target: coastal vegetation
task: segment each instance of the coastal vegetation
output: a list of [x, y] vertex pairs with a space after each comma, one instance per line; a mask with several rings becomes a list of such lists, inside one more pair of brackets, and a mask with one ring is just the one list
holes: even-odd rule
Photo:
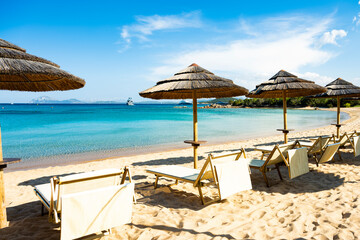
[[[231, 98], [218, 98], [219, 99], [210, 100], [205, 103], [227, 103], [233, 106], [248, 107], [282, 107], [283, 102], [282, 98], [274, 98], [270, 99], [260, 98], [247, 98], [243, 99]], [[298, 97], [293, 98], [287, 98], [287, 107], [314, 107], [331, 108], [337, 106], [337, 102], [336, 98], [320, 98]], [[340, 100], [341, 107], [349, 107], [360, 106], [360, 100], [356, 99], [345, 98]]]

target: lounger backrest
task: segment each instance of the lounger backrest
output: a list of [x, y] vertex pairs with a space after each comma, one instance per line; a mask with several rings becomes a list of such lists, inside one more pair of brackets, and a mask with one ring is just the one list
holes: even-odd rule
[[337, 143], [333, 144], [329, 144], [326, 148], [326, 149], [322, 155], [319, 161], [319, 163], [322, 163], [332, 160], [335, 154], [338, 150], [339, 146], [340, 148], [340, 143]]
[[320, 152], [321, 151], [322, 151], [329, 142], [331, 138], [330, 137], [328, 138], [319, 137], [314, 143], [313, 146], [311, 146], [308, 152], [309, 153], [311, 154]]
[[346, 144], [346, 143], [350, 141], [350, 139], [348, 135], [346, 134], [348, 133], [343, 133], [345, 134], [341, 135], [339, 141], [337, 142], [341, 144], [339, 145], [342, 146]]
[[134, 183], [128, 183], [120, 185], [107, 187], [71, 194], [63, 195], [62, 200], [61, 238], [61, 240], [78, 238], [84, 236], [113, 228], [131, 222], [134, 190]]
[[358, 136], [357, 131], [356, 133], [356, 129], [355, 131], [348, 133], [348, 137], [351, 138]]
[[247, 161], [244, 159], [240, 159], [242, 160], [222, 163], [215, 163], [214, 166], [218, 188], [220, 199], [224, 199], [232, 195], [241, 191], [252, 189], [252, 187], [248, 165]]
[[240, 159], [241, 158], [245, 158], [245, 151], [241, 150], [240, 152], [231, 153], [223, 155], [217, 155], [211, 154], [212, 163], [214, 164], [217, 163], [223, 163], [236, 161]]
[[61, 208], [61, 196], [67, 194], [76, 193], [95, 189], [110, 186], [119, 185], [121, 181], [121, 177], [123, 173], [123, 171], [119, 169], [105, 169], [101, 170], [83, 173], [68, 175], [70, 176], [60, 177], [57, 185], [58, 189], [58, 196], [54, 199], [58, 199], [56, 208], [59, 212]]
[[285, 152], [290, 149], [292, 149], [292, 145], [286, 145], [280, 146], [276, 145], [265, 161], [266, 166], [267, 165], [271, 165], [279, 163], [284, 161], [285, 159]]
[[209, 154], [207, 159], [202, 168], [195, 182], [194, 183], [194, 187], [195, 185], [196, 187], [199, 182], [199, 181], [211, 178], [214, 178], [214, 171], [213, 164], [218, 164], [223, 163], [236, 161], [240, 159], [241, 158], [245, 158], [245, 150], [241, 148], [240, 152], [238, 152], [222, 155], [217, 155]]
[[309, 172], [308, 162], [307, 149], [306, 147], [296, 149], [288, 150], [289, 176], [290, 180], [291, 179]]
[[360, 155], [360, 136], [355, 136], [357, 137], [353, 137], [354, 151], [355, 158], [356, 157]]

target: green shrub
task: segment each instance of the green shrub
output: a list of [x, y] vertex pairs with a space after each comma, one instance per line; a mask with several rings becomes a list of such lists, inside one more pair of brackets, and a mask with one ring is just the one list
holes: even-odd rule
[[345, 107], [348, 108], [352, 107], [351, 106], [351, 104], [349, 103], [345, 103]]

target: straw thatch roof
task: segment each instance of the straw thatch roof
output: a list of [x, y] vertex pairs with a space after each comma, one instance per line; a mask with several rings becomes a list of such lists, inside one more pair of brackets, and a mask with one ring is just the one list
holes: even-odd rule
[[29, 91], [47, 91], [64, 90], [77, 89], [82, 87], [86, 84], [84, 80], [60, 69], [58, 65], [45, 59], [26, 53], [26, 50], [2, 39], [0, 39], [0, 89], [6, 90]]
[[337, 96], [344, 97], [360, 97], [360, 87], [356, 86], [351, 83], [344, 80], [340, 78], [337, 78], [337, 79], [326, 85], [327, 92], [313, 96], [316, 98], [336, 98]]
[[191, 99], [194, 90], [196, 90], [197, 98], [230, 97], [244, 95], [248, 93], [247, 89], [234, 84], [231, 80], [214, 75], [213, 73], [195, 64], [193, 64], [188, 67], [180, 71], [173, 76], [164, 80], [159, 81], [155, 86], [139, 93], [143, 97], [155, 99]]
[[294, 97], [307, 96], [316, 94], [326, 92], [326, 89], [314, 83], [314, 82], [302, 79], [288, 72], [281, 70], [267, 81], [256, 86], [256, 89], [253, 90], [246, 96], [252, 98], [283, 98], [283, 91], [286, 91], [286, 97]]

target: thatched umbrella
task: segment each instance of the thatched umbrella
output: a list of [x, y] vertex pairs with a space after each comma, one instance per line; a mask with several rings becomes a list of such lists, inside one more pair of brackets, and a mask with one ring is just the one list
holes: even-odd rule
[[173, 76], [164, 80], [160, 81], [153, 87], [138, 93], [143, 97], [154, 99], [193, 99], [193, 141], [184, 141], [193, 145], [194, 151], [194, 168], [197, 169], [197, 159], [198, 161], [197, 150], [198, 146], [203, 142], [198, 140], [197, 121], [197, 98], [209, 98], [230, 97], [244, 95], [248, 93], [248, 90], [242, 87], [236, 85], [230, 80], [215, 75], [209, 71], [195, 64], [191, 64], [191, 65]]
[[325, 88], [315, 84], [314, 82], [302, 79], [290, 73], [280, 69], [280, 71], [272, 77], [267, 81], [256, 86], [256, 89], [253, 90], [246, 96], [252, 98], [283, 98], [284, 129], [277, 129], [284, 133], [284, 142], [287, 143], [288, 142], [287, 135], [289, 131], [287, 128], [287, 110], [286, 97], [294, 97], [307, 96], [316, 94], [326, 92]]
[[[0, 39], [0, 89], [4, 90], [27, 91], [37, 92], [40, 91], [61, 91], [82, 88], [85, 84], [84, 80], [75, 76], [60, 69], [58, 65], [45, 59], [26, 53], [26, 50], [2, 39]], [[1, 138], [0, 134], [0, 228], [6, 227], [7, 225], [6, 211], [4, 203], [4, 193], [3, 170], [6, 165], [3, 161], [2, 155]]]
[[316, 98], [336, 98], [337, 100], [337, 122], [335, 126], [337, 127], [337, 137], [339, 137], [340, 129], [341, 126], [340, 121], [340, 98], [349, 97], [360, 97], [360, 87], [356, 86], [351, 83], [340, 78], [337, 78], [337, 79], [331, 82], [325, 86], [327, 90], [325, 93], [323, 93], [313, 96]]

